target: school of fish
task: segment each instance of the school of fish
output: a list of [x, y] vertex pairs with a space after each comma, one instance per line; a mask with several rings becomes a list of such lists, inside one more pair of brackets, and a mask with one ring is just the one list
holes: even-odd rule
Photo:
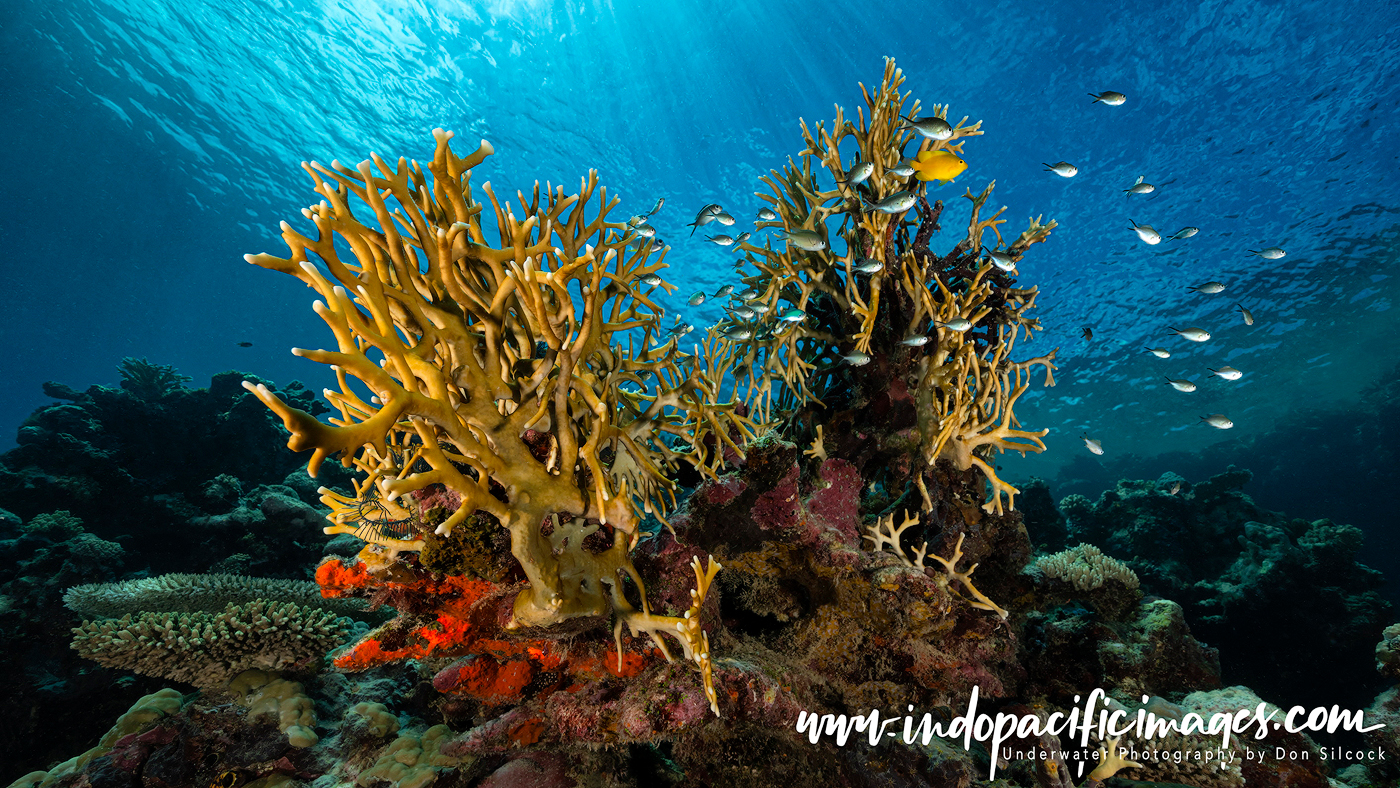
[[[1141, 242], [1149, 246], [1155, 246], [1165, 241], [1190, 239], [1200, 232], [1200, 228], [1192, 226], [1183, 227], [1166, 238], [1150, 224], [1139, 224], [1134, 218], [1129, 225]], [[1212, 334], [1205, 329], [1198, 327], [1177, 328], [1168, 326], [1167, 334], [1194, 343], [1204, 343], [1210, 341]], [[1126, 197], [1154, 194], [1158, 187], [1146, 181], [1146, 175], [1139, 175], [1133, 184], [1122, 190]], [[1127, 95], [1116, 91], [1104, 91], [1098, 94], [1090, 93], [1096, 103], [1112, 107], [1123, 106], [1127, 101]], [[1218, 295], [1228, 288], [1224, 282], [1211, 280], [1187, 287], [1188, 291], [1202, 295]], [[1228, 365], [1205, 369], [1212, 375], [1230, 383], [1241, 379], [1245, 373]], [[1077, 166], [1064, 160], [1054, 164], [1045, 164], [1045, 169], [1063, 178], [1073, 178], [1080, 172]], [[1218, 429], [1231, 429], [1235, 423], [1224, 414], [1200, 415], [1201, 422]], [[1267, 260], [1281, 260], [1287, 253], [1282, 247], [1272, 246], [1247, 252]], [[1196, 392], [1199, 384], [1191, 380], [1164, 377], [1171, 388], [1183, 393]], [[1104, 454], [1102, 440], [1089, 438], [1087, 433], [1081, 437], [1087, 449], [1096, 456]], [[1235, 304], [1245, 326], [1254, 326], [1255, 317], [1251, 310], [1240, 304]], [[1143, 350], [1159, 359], [1169, 359], [1173, 354], [1167, 347], [1148, 347]], [[1092, 327], [1084, 326], [1082, 336], [1085, 341], [1093, 340]]]

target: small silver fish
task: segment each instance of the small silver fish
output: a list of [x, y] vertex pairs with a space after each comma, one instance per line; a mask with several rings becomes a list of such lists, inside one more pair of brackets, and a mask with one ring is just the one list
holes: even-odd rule
[[634, 229], [638, 234], [644, 238], [652, 238], [656, 233], [656, 229], [648, 224], [642, 223], [644, 224], [637, 225]]
[[771, 310], [769, 304], [761, 300], [751, 300], [744, 303], [746, 306], [758, 314], [765, 314]]
[[646, 222], [647, 216], [645, 215], [637, 215], [629, 218], [627, 222], [628, 227], [634, 228]]
[[920, 347], [928, 343], [930, 338], [925, 335], [920, 335], [901, 340], [899, 344], [912, 347]]
[[895, 214], [905, 212], [912, 208], [918, 197], [911, 191], [905, 190], [897, 192], [874, 204], [865, 201], [866, 209], [889, 214]]
[[727, 235], [717, 235], [708, 237], [707, 236], [706, 240], [722, 247], [727, 247], [732, 245], [735, 243], [735, 239]]
[[1012, 259], [1011, 255], [1001, 251], [989, 250], [988, 255], [995, 266], [1002, 271], [1011, 272], [1015, 270], [1017, 265], [1016, 261]]
[[952, 137], [954, 130], [946, 120], [936, 117], [928, 117], [918, 120], [905, 120], [902, 129], [911, 129], [921, 136], [934, 141], [946, 141]]
[[1078, 174], [1078, 168], [1074, 165], [1064, 161], [1061, 161], [1054, 164], [1043, 163], [1047, 171], [1053, 172], [1058, 175], [1065, 178], [1071, 178]]
[[814, 252], [823, 250], [827, 248], [827, 243], [817, 232], [808, 230], [793, 230], [787, 232], [786, 238], [790, 244], [802, 250]]
[[1101, 442], [1101, 440], [1088, 438], [1087, 435], [1082, 435], [1081, 437], [1087, 449], [1092, 453], [1096, 455], [1103, 455], [1104, 451]]
[[723, 336], [734, 341], [743, 341], [751, 338], [754, 335], [752, 329], [746, 326], [731, 326], [721, 332]]
[[660, 210], [664, 204], [666, 198], [662, 197], [663, 198], [659, 198], [653, 207], [646, 215], [649, 216], [654, 214]]
[[1135, 184], [1124, 190], [1125, 194], [1146, 194], [1155, 191], [1155, 185], [1144, 182], [1144, 176], [1139, 175]]
[[863, 366], [869, 363], [872, 359], [871, 355], [858, 351], [853, 351], [849, 354], [843, 355], [842, 358], [848, 362], [852, 366]]
[[1179, 230], [1168, 238], [1173, 240], [1180, 239], [1184, 239], [1192, 237], [1199, 232], [1199, 228], [1188, 226]]
[[722, 298], [728, 296], [734, 292], [734, 285], [724, 285], [712, 296], [715, 298]]
[[1274, 260], [1281, 259], [1286, 255], [1286, 251], [1279, 247], [1271, 247], [1261, 250], [1247, 250], [1252, 254], [1259, 256], [1265, 259]]
[[1228, 417], [1223, 414], [1214, 414], [1200, 417], [1209, 425], [1219, 429], [1230, 429], [1235, 425]]
[[1241, 305], [1237, 303], [1237, 307], [1241, 314], [1245, 324], [1250, 325], [1254, 325], [1254, 317], [1251, 311], [1245, 308]]
[[911, 176], [916, 172], [912, 166], [902, 163], [889, 168], [887, 171], [890, 174], [900, 178], [907, 178]]
[[1164, 359], [1170, 358], [1171, 354], [1167, 349], [1160, 347], [1154, 348], [1146, 348], [1145, 351], [1150, 353], [1159, 358]]
[[872, 275], [878, 273], [884, 269], [884, 264], [877, 260], [866, 259], [862, 264], [854, 266], [852, 270], [857, 273]]
[[670, 330], [673, 335], [678, 336], [683, 336], [689, 333], [693, 330], [693, 326], [687, 323], [679, 323]]
[[734, 240], [734, 246], [736, 247], [746, 241], [752, 237], [752, 233], [748, 232], [741, 232]]
[[764, 208], [758, 211], [757, 217], [758, 221], [769, 222], [779, 221], [778, 215], [772, 209]]
[[796, 307], [792, 307], [784, 311], [778, 315], [778, 320], [790, 323], [795, 323], [803, 321], [806, 316], [806, 312]]
[[1092, 103], [1103, 103], [1110, 106], [1120, 106], [1127, 100], [1124, 94], [1114, 91], [1104, 91], [1099, 94], [1088, 93], [1096, 100]]
[[1177, 495], [1180, 491], [1182, 486], [1181, 482], [1177, 481], [1178, 482], [1174, 482], [1167, 492], [1167, 495], [1173, 496]]
[[1195, 342], [1204, 342], [1210, 339], [1211, 335], [1203, 329], [1192, 327], [1182, 330], [1177, 330], [1173, 327], [1169, 327], [1169, 333], [1180, 336], [1185, 339]]
[[1183, 379], [1173, 379], [1167, 378], [1167, 380], [1172, 387], [1179, 391], [1188, 393], [1193, 392], [1197, 389], [1197, 385], [1193, 382]]
[[732, 307], [731, 313], [745, 320], [750, 320], [756, 317], [757, 313], [755, 310], [747, 306], [741, 306]]
[[653, 272], [640, 277], [640, 280], [644, 283], [651, 286], [656, 286], [661, 285], [663, 281], [661, 277]]
[[732, 226], [735, 222], [734, 217], [722, 211], [721, 212], [714, 214], [714, 220], [725, 226]]
[[706, 294], [702, 291], [697, 291], [688, 299], [687, 303], [692, 306], [697, 306], [703, 303], [706, 299]]
[[846, 180], [837, 182], [852, 186], [857, 185], [867, 180], [874, 173], [874, 163], [866, 161], [855, 164], [846, 175]]
[[735, 294], [735, 298], [736, 298], [742, 301], [748, 301], [761, 295], [759, 291], [753, 288], [748, 288]]
[[967, 331], [972, 327], [972, 323], [965, 318], [959, 317], [945, 323], [934, 320], [935, 325], [946, 328], [952, 331], [961, 333]]
[[1142, 241], [1149, 245], [1155, 245], [1161, 242], [1161, 237], [1159, 233], [1149, 225], [1138, 225], [1134, 222], [1130, 220], [1132, 227]]
[[1224, 291], [1225, 287], [1223, 283], [1216, 281], [1210, 281], [1194, 287], [1189, 287], [1186, 289], [1204, 294], [1217, 294]]
[[1237, 380], [1241, 378], [1243, 373], [1234, 368], [1227, 365], [1216, 369], [1206, 368], [1213, 374], [1229, 381]]
[[718, 204], [710, 204], [703, 207], [697, 215], [695, 221], [687, 225], [692, 227], [692, 236], [696, 228], [715, 221], [715, 214], [723, 211]]

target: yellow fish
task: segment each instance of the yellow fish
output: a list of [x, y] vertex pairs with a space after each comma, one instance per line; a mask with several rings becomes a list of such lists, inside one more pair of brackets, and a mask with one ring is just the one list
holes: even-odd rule
[[949, 150], [921, 151], [915, 161], [908, 162], [910, 166], [914, 168], [916, 179], [923, 181], [931, 181], [950, 182], [964, 171], [968, 163]]

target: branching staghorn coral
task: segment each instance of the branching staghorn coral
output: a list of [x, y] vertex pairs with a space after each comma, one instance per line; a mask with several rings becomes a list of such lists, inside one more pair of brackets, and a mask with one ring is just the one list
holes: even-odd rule
[[919, 517], [906, 515], [901, 525], [897, 527], [893, 525], [894, 515], [890, 514], [868, 527], [864, 539], [871, 540], [873, 552], [881, 552], [886, 545], [890, 547], [892, 553], [898, 557], [905, 566], [921, 570], [926, 569], [925, 560], [930, 557], [944, 569], [944, 582], [950, 584], [955, 581], [961, 585], [971, 598], [966, 600], [971, 607], [994, 612], [1004, 621], [1010, 613], [995, 603], [972, 584], [971, 575], [978, 565], [974, 564], [964, 571], [957, 571], [956, 566], [963, 556], [962, 547], [966, 534], [960, 534], [951, 557], [946, 560], [936, 555], [927, 556], [927, 542], [915, 549], [913, 559], [906, 554], [900, 542], [903, 532], [920, 523]]
[[[743, 243], [746, 260], [760, 272], [744, 281], [758, 292], [760, 318], [750, 325], [731, 317], [715, 328], [723, 343], [717, 356], [748, 384], [745, 397], [764, 418], [820, 399], [818, 378], [851, 353], [879, 358], [897, 353], [919, 353], [916, 388], [920, 454], [929, 466], [944, 457], [960, 470], [978, 467], [993, 487], [983, 509], [1002, 514], [1004, 498], [1011, 509], [1017, 489], [1001, 480], [988, 460], [992, 451], [1040, 452], [1045, 431], [1022, 431], [1012, 408], [1028, 387], [1032, 367], [1045, 368], [1045, 385], [1053, 385], [1054, 352], [1019, 362], [1011, 359], [1017, 340], [1040, 326], [1026, 314], [1035, 306], [1037, 288], [1016, 288], [1009, 275], [1028, 248], [1046, 239], [1056, 223], [1032, 219], [1026, 231], [1006, 245], [999, 228], [1001, 211], [981, 218], [994, 183], [977, 195], [967, 192], [972, 209], [967, 236], [941, 258], [927, 246], [938, 225], [942, 202], [929, 207], [914, 178], [890, 173], [902, 162], [907, 143], [918, 140], [920, 150], [961, 154], [964, 140], [982, 134], [979, 124], [958, 123], [946, 140], [934, 142], [907, 129], [905, 120], [919, 117], [920, 105], [898, 91], [904, 76], [888, 59], [882, 84], [874, 95], [862, 85], [866, 106], [858, 111], [856, 124], [846, 120], [840, 106], [830, 131], [819, 122], [814, 132], [802, 123], [806, 147], [799, 159], [764, 179], [772, 193], [760, 193], [780, 218], [759, 226], [780, 227], [789, 235], [785, 249]], [[850, 184], [839, 146], [849, 138], [859, 147], [859, 162], [871, 164], [874, 172], [859, 185]], [[901, 193], [917, 212], [916, 222], [907, 210], [879, 211], [873, 207]], [[819, 171], [839, 181], [832, 190], [818, 188]], [[988, 230], [995, 236], [995, 257], [982, 255]], [[932, 116], [947, 119], [947, 107], [934, 105]], [[833, 234], [826, 222], [839, 218], [842, 222]], [[928, 336], [927, 346], [902, 344]], [[844, 252], [832, 248], [837, 239], [844, 241]]]
[[[476, 201], [470, 174], [493, 150], [487, 142], [463, 159], [449, 148], [450, 133], [438, 129], [433, 160], [426, 168], [400, 159], [394, 167], [376, 156], [357, 166], [305, 164], [324, 200], [302, 212], [316, 229], [310, 236], [281, 224], [291, 256], [249, 255], [249, 262], [298, 277], [322, 296], [313, 306], [337, 338], [333, 350], [295, 350], [295, 354], [333, 366], [341, 388], [324, 394], [339, 413], [328, 425], [284, 403], [266, 387], [247, 385], [291, 430], [290, 449], [311, 451], [310, 474], [332, 454], [364, 473], [353, 498], [321, 490], [336, 524], [327, 532], [349, 532], [396, 552], [421, 549], [424, 524], [410, 494], [440, 485], [460, 497], [460, 506], [435, 527], [444, 536], [476, 512], [490, 514], [511, 533], [511, 548], [530, 584], [516, 599], [511, 626], [548, 626], [573, 617], [613, 613], [635, 630], [670, 631], [691, 651], [706, 652], [679, 619], [651, 616], [640, 579], [629, 557], [644, 515], [664, 516], [675, 504], [673, 473], [683, 462], [712, 477], [756, 430], [734, 402], [719, 402], [717, 378], [703, 373], [712, 364], [680, 351], [676, 337], [662, 340], [661, 314], [642, 278], [663, 269], [665, 253], [607, 216], [615, 205], [591, 171], [575, 195], [549, 185], [504, 201], [484, 183], [485, 204]], [[626, 601], [623, 575], [640, 591], [640, 611]], [[483, 211], [493, 218], [499, 238], [489, 241]], [[357, 392], [352, 380], [370, 390], [368, 401]]]

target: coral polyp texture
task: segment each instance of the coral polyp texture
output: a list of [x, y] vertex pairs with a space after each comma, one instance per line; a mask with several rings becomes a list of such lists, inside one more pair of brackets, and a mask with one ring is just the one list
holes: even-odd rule
[[[629, 557], [645, 515], [661, 517], [676, 504], [674, 474], [682, 463], [713, 477], [727, 452], [738, 457], [755, 427], [735, 403], [719, 401], [717, 382], [697, 372], [697, 358], [682, 351], [676, 338], [662, 341], [654, 288], [642, 280], [664, 268], [664, 254], [608, 215], [616, 204], [591, 171], [573, 195], [548, 184], [503, 200], [484, 182], [485, 203], [477, 201], [471, 173], [494, 150], [486, 141], [464, 158], [450, 148], [451, 133], [436, 129], [437, 146], [426, 173], [417, 162], [305, 165], [324, 200], [302, 212], [316, 229], [310, 236], [282, 224], [290, 256], [249, 255], [249, 262], [298, 277], [321, 295], [314, 308], [334, 333], [334, 349], [293, 351], [335, 369], [341, 389], [325, 393], [339, 415], [327, 424], [287, 404], [264, 386], [248, 386], [285, 421], [293, 450], [311, 450], [310, 474], [330, 455], [362, 472], [353, 497], [322, 491], [336, 525], [327, 532], [347, 532], [396, 553], [424, 549], [426, 535], [449, 537], [473, 516], [486, 516], [510, 532], [510, 549], [529, 584], [517, 594], [509, 627], [544, 626], [611, 612], [633, 632], [677, 636], [688, 657], [708, 654], [683, 619], [652, 615], [643, 584]], [[635, 584], [641, 607], [632, 606], [623, 589]], [[366, 401], [351, 383], [352, 377], [373, 394]]]
[[[944, 207], [940, 200], [931, 206], [911, 176], [895, 173], [904, 157], [941, 152], [961, 155], [965, 141], [982, 134], [979, 123], [958, 122], [946, 139], [935, 141], [908, 130], [907, 118], [919, 116], [920, 104], [899, 90], [905, 78], [889, 60], [880, 86], [873, 92], [862, 86], [866, 103], [852, 123], [840, 107], [832, 124], [802, 125], [805, 147], [798, 159], [763, 179], [771, 191], [757, 195], [771, 205], [788, 240], [785, 245], [743, 243], [744, 260], [759, 272], [743, 280], [759, 294], [752, 300], [770, 320], [751, 325], [732, 315], [718, 328], [729, 331], [723, 354], [757, 413], [769, 414], [827, 402], [835, 392], [854, 390], [866, 400], [908, 395], [916, 431], [903, 451], [923, 460], [920, 482], [938, 460], [947, 459], [957, 470], [980, 469], [992, 488], [983, 508], [999, 514], [1014, 505], [1015, 488], [998, 477], [991, 457], [995, 452], [1043, 452], [1045, 431], [1021, 430], [1012, 408], [1029, 387], [1034, 367], [1043, 368], [1045, 385], [1053, 385], [1054, 352], [1013, 361], [1017, 341], [1040, 327], [1028, 313], [1035, 307], [1037, 287], [1017, 287], [1012, 276], [1029, 247], [1046, 239], [1057, 223], [1036, 218], [1014, 239], [1001, 236], [1002, 210], [983, 216], [994, 183], [976, 195], [967, 190], [972, 212], [967, 234], [943, 256], [929, 250]], [[858, 151], [855, 163], [872, 167], [871, 174], [856, 184], [842, 155], [842, 147]], [[820, 188], [818, 175], [835, 178], [833, 189]], [[947, 107], [935, 105], [931, 117], [947, 118]], [[827, 224], [841, 222], [833, 234]]]

